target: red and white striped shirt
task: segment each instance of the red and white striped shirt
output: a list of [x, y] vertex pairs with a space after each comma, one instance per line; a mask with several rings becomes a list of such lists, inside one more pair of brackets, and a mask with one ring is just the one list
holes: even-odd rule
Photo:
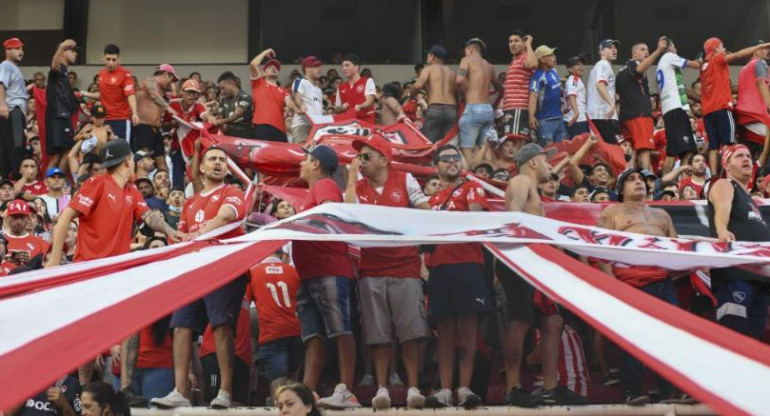
[[504, 88], [502, 108], [504, 111], [518, 109], [528, 109], [529, 101], [529, 84], [533, 70], [526, 69], [524, 65], [527, 55], [526, 53], [522, 53], [519, 57], [514, 56], [507, 70], [504, 84]]
[[559, 379], [559, 383], [563, 386], [568, 388], [580, 396], [587, 397], [590, 379], [581, 338], [577, 332], [568, 325], [565, 324], [561, 337], [561, 353], [558, 365]]

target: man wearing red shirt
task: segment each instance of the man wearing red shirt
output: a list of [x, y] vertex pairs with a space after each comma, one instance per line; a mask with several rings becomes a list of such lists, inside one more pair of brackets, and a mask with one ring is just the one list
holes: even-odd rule
[[50, 247], [49, 243], [44, 240], [28, 233], [27, 229], [30, 219], [30, 209], [28, 203], [25, 201], [17, 199], [8, 203], [5, 215], [8, 217], [8, 222], [9, 226], [5, 233], [5, 237], [7, 241], [7, 251], [0, 265], [0, 276], [8, 275], [12, 269], [21, 266], [25, 266], [29, 263], [31, 259], [38, 255], [45, 255]]
[[[354, 274], [348, 254], [347, 244], [342, 242], [330, 242], [294, 241], [292, 245], [292, 254], [301, 282], [297, 298], [297, 315], [301, 323], [302, 339], [305, 344], [305, 366], [303, 384], [313, 391], [317, 388], [326, 359], [325, 344], [328, 339], [334, 339], [337, 349], [340, 379], [332, 395], [318, 401], [319, 406], [337, 409], [362, 407], [355, 395], [347, 387], [352, 386], [355, 371], [356, 349], [352, 332], [350, 312], [350, 298], [354, 283]], [[297, 211], [301, 212], [328, 202], [339, 203], [343, 201], [341, 191], [332, 178], [339, 162], [336, 153], [328, 146], [320, 145], [309, 151], [300, 165], [300, 178], [308, 184], [310, 192]]]
[[718, 153], [734, 142], [735, 130], [735, 123], [732, 113], [732, 94], [729, 71], [729, 64], [748, 58], [757, 50], [770, 48], [770, 42], [746, 48], [734, 53], [728, 53], [720, 39], [713, 37], [704, 42], [705, 60], [701, 67], [701, 72], [700, 76], [702, 92], [702, 110], [704, 123], [709, 140], [709, 167], [715, 175], [718, 171]]
[[[251, 85], [254, 107], [252, 122], [254, 126], [254, 138], [262, 140], [281, 142], [287, 142], [286, 129], [284, 118], [284, 105], [294, 108], [290, 95], [286, 90], [277, 85], [277, 78], [282, 64], [275, 58], [275, 52], [271, 49], [265, 49], [250, 62]], [[267, 56], [268, 60], [260, 70], [259, 65]]]
[[[491, 309], [492, 303], [484, 276], [484, 260], [481, 244], [453, 244], [449, 245], [437, 245], [426, 261], [430, 273], [428, 281], [429, 315], [432, 324], [437, 327], [439, 373], [442, 387], [432, 398], [435, 404], [442, 407], [451, 406], [455, 352], [455, 339], [459, 340], [460, 349], [464, 352], [459, 355], [458, 405], [469, 408], [481, 405], [481, 398], [470, 390], [476, 352], [477, 314]], [[429, 203], [435, 211], [483, 211], [489, 208], [484, 189], [475, 181], [461, 181], [462, 155], [454, 145], [444, 145], [433, 154], [442, 189], [431, 197]]]
[[513, 57], [507, 71], [503, 85], [504, 89], [502, 107], [504, 114], [504, 134], [509, 137], [529, 140], [530, 136], [528, 107], [529, 101], [529, 88], [531, 76], [538, 66], [538, 60], [535, 56], [532, 46], [533, 37], [529, 35], [525, 35], [522, 31], [514, 30], [509, 37], [508, 44]]
[[250, 270], [251, 278], [246, 294], [250, 294], [255, 303], [259, 320], [259, 358], [264, 367], [273, 395], [278, 387], [286, 383], [288, 375], [292, 374], [301, 364], [303, 349], [300, 323], [295, 314], [296, 300], [300, 284], [300, 279], [294, 267], [281, 261], [279, 251], [276, 255], [268, 257]]
[[83, 95], [100, 101], [107, 111], [106, 123], [119, 138], [127, 139], [131, 137], [131, 125], [137, 125], [139, 121], [135, 91], [134, 79], [130, 71], [120, 65], [120, 48], [113, 44], [107, 44], [104, 49], [103, 61], [106, 67], [97, 74], [97, 82], [100, 90], [95, 93], [84, 92]]
[[707, 168], [705, 156], [701, 154], [697, 154], [692, 157], [691, 166], [692, 175], [688, 177], [684, 178], [679, 181], [679, 187], [681, 188], [685, 186], [692, 186], [698, 195], [697, 199], [701, 199], [701, 193], [708, 179], [706, 175]]
[[38, 180], [39, 169], [38, 168], [37, 161], [32, 155], [27, 155], [21, 160], [20, 175], [21, 178], [13, 185], [17, 196], [25, 200], [30, 201], [39, 196], [44, 195], [48, 192], [46, 185], [42, 181]]
[[360, 58], [356, 55], [351, 54], [343, 57], [342, 62], [342, 71], [347, 81], [340, 83], [337, 91], [335, 105], [338, 113], [346, 112], [350, 107], [355, 110], [357, 119], [369, 122], [375, 124], [375, 111], [374, 104], [376, 97], [376, 88], [374, 79], [360, 76]]
[[[392, 248], [362, 248], [359, 269], [360, 282], [358, 286], [361, 302], [361, 318], [367, 345], [371, 348], [379, 390], [371, 402], [375, 409], [386, 409], [390, 407], [390, 397], [387, 384], [391, 345], [395, 336], [401, 344], [403, 361], [408, 381], [407, 406], [411, 408], [422, 408], [426, 401], [417, 387], [418, 375], [418, 342], [427, 335], [427, 326], [423, 312], [424, 298], [420, 273], [421, 263], [418, 250], [415, 246]], [[353, 141], [353, 148], [359, 152], [358, 156], [351, 164], [345, 196], [345, 202], [408, 208], [413, 207], [429, 209], [428, 200], [418, 182], [408, 173], [398, 172], [391, 167], [392, 149], [387, 140], [378, 134], [372, 134], [365, 139]], [[363, 178], [358, 180], [359, 171]]]

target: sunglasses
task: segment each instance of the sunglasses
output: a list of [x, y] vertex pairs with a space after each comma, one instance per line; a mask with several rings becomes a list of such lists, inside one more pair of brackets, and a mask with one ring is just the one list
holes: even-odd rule
[[451, 155], [444, 155], [437, 157], [440, 162], [448, 163], [453, 162], [459, 162], [462, 160], [462, 156], [459, 154], [453, 154]]
[[364, 161], [369, 161], [375, 158], [376, 156], [375, 154], [371, 153], [359, 153], [357, 157], [361, 160]]
[[193, 96], [200, 96], [200, 93], [195, 91], [187, 90], [188, 91], [183, 91], [187, 94]]
[[550, 174], [549, 180], [554, 182], [558, 182], [559, 180], [559, 179], [558, 175], [554, 174], [552, 174], [551, 176]]

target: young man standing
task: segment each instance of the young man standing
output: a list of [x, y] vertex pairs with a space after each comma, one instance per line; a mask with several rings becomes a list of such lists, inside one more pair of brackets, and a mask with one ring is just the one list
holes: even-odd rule
[[575, 56], [571, 56], [567, 61], [566, 66], [569, 73], [570, 74], [565, 83], [564, 96], [569, 106], [569, 111], [564, 116], [564, 121], [567, 125], [568, 136], [572, 138], [580, 134], [588, 133], [589, 131], [586, 115], [586, 90], [582, 78], [584, 71], [584, 64], [582, 58]]
[[341, 65], [343, 74], [346, 80], [340, 84], [337, 90], [335, 105], [338, 113], [344, 112], [351, 108], [355, 110], [357, 119], [375, 124], [376, 120], [376, 116], [374, 104], [376, 99], [376, 88], [374, 79], [360, 76], [360, 58], [356, 55], [350, 54], [343, 57]]
[[535, 55], [539, 62], [539, 69], [533, 73], [531, 80], [529, 103], [529, 121], [530, 129], [536, 130], [540, 145], [546, 146], [552, 143], [558, 143], [568, 137], [565, 124], [562, 119], [561, 103], [562, 93], [560, 77], [555, 69], [556, 62], [555, 49], [542, 44], [535, 51]]
[[221, 128], [226, 135], [231, 136], [252, 139], [254, 138], [254, 130], [252, 124], [253, 114], [254, 108], [252, 98], [240, 88], [237, 77], [231, 72], [226, 70], [217, 80], [221, 93], [220, 118], [216, 121], [215, 125]]
[[427, 90], [428, 95], [427, 99], [428, 107], [424, 115], [423, 125], [421, 131], [430, 141], [434, 143], [444, 138], [457, 122], [457, 108], [455, 80], [456, 76], [455, 72], [443, 64], [447, 57], [447, 52], [441, 45], [433, 45], [427, 55], [427, 65], [422, 70], [412, 87], [415, 92], [423, 88]]
[[[275, 52], [271, 49], [265, 49], [251, 61], [250, 66], [252, 96], [255, 110], [253, 114], [252, 122], [254, 130], [254, 139], [282, 142], [287, 142], [286, 125], [284, 118], [284, 106], [293, 107], [289, 93], [284, 89], [277, 85], [277, 78], [282, 65], [275, 57]], [[260, 65], [265, 58], [269, 59], [260, 69]]]
[[291, 136], [293, 143], [304, 143], [306, 140], [312, 127], [312, 124], [305, 115], [323, 115], [323, 92], [318, 85], [318, 80], [321, 74], [321, 68], [322, 64], [321, 60], [314, 56], [307, 56], [302, 61], [302, 68], [304, 76], [295, 80], [292, 84], [291, 91], [296, 109], [296, 112], [292, 120], [291, 131]]
[[[248, 280], [248, 274], [244, 274], [218, 288], [199, 299], [174, 312], [170, 325], [174, 330], [174, 367], [175, 389], [165, 397], [153, 399], [151, 403], [162, 408], [173, 408], [191, 405], [188, 374], [193, 350], [193, 332], [202, 334], [208, 323], [212, 326], [216, 348], [216, 354], [221, 378], [219, 394], [210, 402], [210, 407], [217, 409], [228, 409], [232, 404], [234, 361], [234, 332]], [[227, 162], [228, 157], [224, 150], [216, 147], [210, 147], [201, 154], [200, 170], [203, 186], [200, 192], [185, 202], [178, 226], [179, 231], [193, 238], [244, 218], [246, 214], [245, 194], [236, 186], [224, 184], [228, 173]], [[231, 238], [246, 234], [240, 227], [223, 234], [221, 238]]]
[[100, 100], [106, 111], [106, 124], [110, 126], [117, 137], [127, 139], [131, 137], [131, 126], [139, 123], [134, 81], [131, 72], [120, 65], [120, 50], [118, 46], [113, 44], [107, 44], [104, 49], [103, 60], [106, 67], [99, 72], [97, 82], [100, 90], [96, 93], [82, 93], [86, 96]]
[[68, 78], [68, 67], [74, 64], [77, 59], [78, 51], [76, 42], [70, 38], [60, 44], [52, 59], [48, 76], [46, 90], [47, 105], [45, 117], [46, 129], [46, 152], [51, 158], [47, 167], [57, 167], [66, 172], [69, 168], [67, 161], [67, 153], [74, 145], [74, 132], [72, 118], [78, 111], [79, 106]]
[[165, 155], [165, 149], [160, 129], [163, 113], [167, 111], [173, 115], [178, 115], [165, 98], [165, 91], [170, 89], [172, 84], [178, 80], [174, 67], [168, 64], [161, 64], [156, 69], [152, 76], [145, 79], [139, 83], [136, 95], [138, 113], [138, 124], [133, 127], [131, 133], [131, 145], [134, 151], [144, 150], [152, 153], [158, 168], [168, 171]]
[[28, 102], [24, 78], [18, 66], [22, 61], [24, 54], [24, 44], [17, 38], [12, 38], [4, 41], [4, 46], [6, 58], [0, 65], [0, 177], [7, 178], [18, 173], [25, 148], [25, 138], [24, 131], [26, 127], [26, 117]]
[[515, 29], [510, 35], [508, 41], [509, 48], [513, 56], [505, 76], [502, 108], [503, 112], [504, 132], [506, 136], [524, 140], [530, 140], [529, 116], [528, 112], [529, 104], [529, 89], [531, 75], [538, 66], [538, 60], [535, 55], [532, 46], [533, 37]]
[[587, 88], [587, 114], [599, 132], [602, 139], [607, 143], [616, 144], [620, 133], [616, 108], [616, 78], [611, 65], [617, 58], [617, 48], [619, 41], [611, 39], [604, 39], [599, 44], [599, 51], [601, 59], [595, 64], [590, 73]]

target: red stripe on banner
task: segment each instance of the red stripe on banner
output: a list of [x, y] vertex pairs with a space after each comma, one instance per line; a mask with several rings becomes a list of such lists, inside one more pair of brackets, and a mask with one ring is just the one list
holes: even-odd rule
[[181, 275], [174, 279], [151, 288], [140, 294], [113, 305], [46, 335], [18, 349], [5, 354], [0, 362], [0, 384], [3, 388], [3, 393], [0, 397], [0, 409], [7, 409], [17, 405], [47, 387], [54, 381], [80, 364], [88, 361], [115, 343], [174, 310], [199, 298], [238, 276], [285, 244], [284, 240], [253, 243], [231, 254], [210, 262], [193, 271]]
[[[709, 342], [766, 365], [770, 365], [770, 347], [709, 321], [688, 313], [677, 307], [660, 300], [612, 278], [598, 270], [586, 265], [547, 245], [531, 244], [527, 247], [533, 252], [550, 262], [555, 262], [573, 275], [598, 289], [603, 291], [643, 313]], [[685, 391], [708, 405], [721, 414], [747, 414], [745, 411], [702, 387], [695, 381], [641, 349], [601, 323], [597, 319], [580, 309], [550, 288], [542, 285], [536, 277], [521, 268], [504, 255], [500, 249], [490, 244], [484, 245], [505, 263], [530, 281], [536, 283], [537, 288], [564, 306], [661, 375]]]

